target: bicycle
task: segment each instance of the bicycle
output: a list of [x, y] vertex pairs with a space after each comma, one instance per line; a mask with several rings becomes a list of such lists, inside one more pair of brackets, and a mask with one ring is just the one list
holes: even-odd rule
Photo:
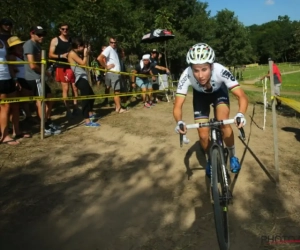
[[[210, 146], [211, 170], [211, 193], [214, 212], [214, 216], [216, 231], [220, 250], [228, 250], [230, 243], [229, 239], [228, 218], [228, 206], [232, 201], [233, 197], [229, 187], [229, 183], [228, 179], [229, 175], [226, 167], [228, 159], [228, 149], [224, 146], [221, 128], [220, 125], [226, 125], [235, 123], [235, 119], [230, 119], [218, 121], [214, 118], [209, 121], [210, 122], [190, 124], [186, 125], [187, 129], [207, 127], [210, 127], [210, 134], [211, 142]], [[180, 134], [180, 147], [182, 147], [182, 144], [188, 140], [184, 134]], [[245, 140], [245, 134], [243, 128], [239, 129], [241, 139]], [[240, 124], [240, 118], [237, 118], [237, 124]], [[179, 129], [183, 130], [183, 124], [181, 124]]]

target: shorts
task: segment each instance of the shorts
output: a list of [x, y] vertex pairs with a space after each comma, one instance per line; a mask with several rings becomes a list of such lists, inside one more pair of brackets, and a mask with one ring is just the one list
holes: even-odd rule
[[113, 87], [114, 91], [120, 91], [121, 87], [121, 82], [120, 84], [121, 78], [122, 77], [118, 74], [112, 73], [106, 73], [105, 78], [105, 85], [108, 87]]
[[[27, 80], [28, 86], [29, 84], [30, 89], [33, 93], [34, 96], [42, 96], [42, 90], [41, 79], [36, 79], [38, 80]], [[45, 84], [45, 96], [48, 96], [46, 95], [51, 94], [51, 90], [48, 84], [46, 82]]]
[[193, 103], [194, 115], [194, 119], [196, 123], [203, 122], [202, 120], [207, 120], [209, 119], [210, 109], [210, 105], [213, 104], [215, 109], [218, 105], [225, 105], [229, 106], [229, 97], [228, 90], [225, 84], [222, 84], [222, 85], [217, 91], [210, 94], [211, 93], [205, 93], [199, 92], [193, 89]]
[[74, 83], [75, 81], [75, 76], [71, 68], [56, 68], [56, 80], [57, 82], [66, 83]]
[[279, 84], [275, 84], [274, 89], [274, 91], [275, 95], [280, 96], [280, 92], [281, 86], [282, 85], [280, 82]]
[[10, 94], [16, 91], [16, 85], [14, 81], [12, 80], [14, 79], [9, 79], [7, 80], [0, 80], [0, 94]]
[[18, 78], [18, 82], [22, 88], [22, 89], [31, 90], [31, 89], [27, 81], [23, 78]]
[[159, 83], [156, 81], [152, 81], [152, 86], [153, 90], [159, 90]]
[[144, 79], [142, 79], [138, 77], [136, 77], [136, 84], [141, 88], [152, 89], [152, 84], [149, 80], [148, 78]]

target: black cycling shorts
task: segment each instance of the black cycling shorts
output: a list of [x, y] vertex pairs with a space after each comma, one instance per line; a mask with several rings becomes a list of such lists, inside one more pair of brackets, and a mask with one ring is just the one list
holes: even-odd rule
[[205, 120], [209, 119], [210, 110], [210, 106], [212, 103], [215, 109], [218, 105], [225, 105], [229, 106], [229, 95], [228, 90], [225, 84], [221, 84], [223, 85], [215, 92], [211, 93], [205, 93], [199, 92], [193, 89], [193, 98], [194, 118], [195, 122], [204, 122], [201, 120]]
[[[29, 86], [31, 91], [32, 91], [34, 96], [42, 96], [42, 92], [41, 79], [36, 79], [38, 80], [27, 80], [28, 86]], [[48, 84], [46, 82], [45, 84], [45, 96], [48, 96], [46, 95], [51, 94], [51, 90]]]

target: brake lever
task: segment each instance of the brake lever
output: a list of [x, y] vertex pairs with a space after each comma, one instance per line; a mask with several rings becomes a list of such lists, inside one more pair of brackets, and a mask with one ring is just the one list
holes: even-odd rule
[[[180, 133], [179, 136], [180, 134], [180, 147], [182, 147], [183, 143], [183, 134]], [[182, 132], [184, 129], [184, 125], [182, 124], [180, 124], [179, 127]]]
[[[243, 127], [242, 127], [238, 129], [240, 130], [239, 131], [241, 139], [244, 140], [246, 139], [245, 134]], [[238, 126], [239, 126], [241, 122], [241, 118], [239, 117], [237, 117], [236, 120]]]

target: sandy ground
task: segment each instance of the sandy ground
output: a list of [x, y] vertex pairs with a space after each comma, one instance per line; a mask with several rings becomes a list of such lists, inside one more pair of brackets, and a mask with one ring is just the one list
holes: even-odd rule
[[[38, 133], [31, 139], [25, 139], [16, 147], [1, 144], [0, 173], [0, 249], [5, 250], [21, 249], [68, 250], [177, 250], [218, 249], [207, 179], [203, 168], [205, 162], [197, 141], [197, 131], [189, 131], [190, 144], [180, 148], [178, 135], [174, 131], [175, 123], [172, 116], [172, 103], [162, 102], [150, 109], [145, 109], [138, 105], [125, 114], [115, 114], [112, 109], [101, 109], [97, 111], [104, 117], [100, 119], [101, 128], [85, 128], [76, 121], [69, 122], [63, 117], [57, 117], [56, 122], [64, 125], [66, 130], [63, 134], [40, 140]], [[293, 117], [293, 112], [281, 112], [278, 116], [278, 137], [280, 176], [280, 187], [276, 188], [275, 181], [272, 123], [271, 111], [268, 111], [265, 132], [260, 128], [263, 124], [263, 110], [261, 105], [250, 105], [247, 114], [248, 123], [245, 129], [247, 137], [246, 146], [236, 137], [237, 155], [242, 164], [242, 170], [237, 177], [231, 176], [234, 202], [229, 208], [231, 244], [231, 250], [280, 249], [300, 249], [300, 244], [277, 244], [265, 245], [265, 236], [289, 236], [300, 240], [300, 207], [299, 190], [300, 170], [299, 166], [300, 138], [299, 120]], [[193, 123], [191, 97], [188, 97], [184, 109], [184, 120], [188, 123]], [[237, 110], [237, 102], [232, 100], [232, 117]], [[234, 129], [236, 136], [238, 131]]]

